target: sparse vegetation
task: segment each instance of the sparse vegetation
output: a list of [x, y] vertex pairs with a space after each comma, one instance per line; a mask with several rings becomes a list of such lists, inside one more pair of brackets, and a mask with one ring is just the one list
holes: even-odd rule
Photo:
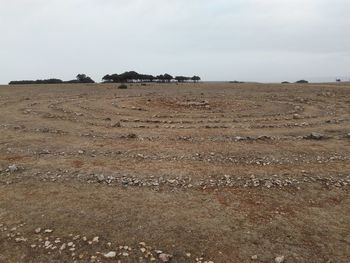
[[117, 82], [115, 83], [136, 82], [154, 82], [169, 83], [173, 81], [174, 80], [178, 82], [184, 82], [192, 80], [193, 82], [197, 82], [201, 80], [202, 79], [198, 76], [189, 77], [181, 76], [176, 76], [175, 78], [171, 75], [167, 73], [160, 75], [155, 76], [147, 74], [140, 74], [134, 71], [128, 71], [121, 74], [109, 74], [105, 75], [102, 79], [104, 83]]
[[0, 87], [0, 197], [0, 262], [145, 262], [191, 263], [220, 262], [348, 262], [350, 252], [344, 248], [350, 227], [350, 206], [349, 121], [349, 102], [350, 83], [309, 85], [206, 83], [198, 84], [192, 83], [173, 85], [164, 84], [124, 83], [130, 89], [118, 90], [120, 83], [77, 85], [60, 84], [43, 87]]
[[128, 88], [126, 84], [122, 84], [118, 86], [118, 89], [127, 89]]
[[[344, 248], [350, 227], [350, 206], [349, 121], [349, 100], [350, 84], [267, 84], [194, 83], [191, 78], [188, 84], [173, 84], [118, 83], [79, 85], [60, 84], [37, 88], [29, 85], [24, 88], [4, 86], [0, 87], [0, 244], [0, 262], [145, 262], [191, 263], [218, 262], [348, 262], [350, 252]], [[120, 84], [130, 87], [125, 90], [117, 89]]]
[[[191, 81], [195, 83], [199, 82], [202, 79], [198, 76], [189, 77], [181, 76], [176, 76], [175, 78], [171, 75], [167, 73], [160, 75], [155, 76], [147, 74], [140, 74], [134, 71], [128, 71], [121, 74], [109, 74], [105, 75], [102, 79], [103, 83], [116, 83], [139, 82], [143, 82], [141, 83], [150, 82], [154, 82], [169, 83], [174, 80], [181, 83]], [[28, 80], [12, 81], [8, 84], [11, 85], [37, 84], [60, 84], [67, 83], [71, 84], [88, 83], [95, 83], [95, 81], [91, 78], [85, 74], [78, 74], [74, 80], [64, 81], [57, 79], [33, 80]]]
[[13, 81], [9, 82], [9, 85], [17, 85], [34, 84], [58, 84], [65, 83], [62, 80], [58, 79], [45, 79], [43, 80], [27, 80]]
[[238, 84], [242, 84], [245, 82], [239, 81], [238, 81], [234, 80], [236, 81], [231, 81], [228, 83]]
[[36, 80], [27, 80], [13, 81], [9, 82], [9, 85], [15, 85], [34, 84], [58, 84], [69, 83], [73, 84], [86, 83], [94, 83], [96, 82], [89, 77], [84, 74], [78, 74], [76, 77], [76, 79], [67, 81], [63, 81], [60, 79], [51, 78], [53, 79]]
[[306, 80], [299, 80], [295, 82], [298, 84], [305, 84], [310, 83]]

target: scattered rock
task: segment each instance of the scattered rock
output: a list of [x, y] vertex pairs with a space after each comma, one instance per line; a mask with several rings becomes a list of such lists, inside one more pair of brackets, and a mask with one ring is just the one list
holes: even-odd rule
[[18, 166], [15, 164], [8, 166], [8, 168], [9, 172], [13, 173], [19, 170]]
[[277, 256], [275, 259], [275, 263], [283, 263], [285, 259], [285, 257], [283, 256]]
[[121, 127], [121, 123], [119, 122], [117, 122], [113, 124], [112, 127], [117, 128]]
[[50, 130], [49, 128], [42, 128], [38, 130], [43, 133], [47, 133], [51, 131]]
[[99, 174], [97, 175], [96, 175], [98, 182], [102, 182], [105, 181], [105, 176], [103, 174]]
[[293, 117], [293, 119], [300, 119], [302, 117], [298, 114], [294, 114]]
[[25, 242], [28, 240], [26, 238], [22, 237], [18, 238], [15, 238], [15, 241], [18, 242]]
[[170, 261], [172, 257], [172, 255], [163, 253], [160, 253], [162, 254], [158, 254], [160, 255], [158, 256], [161, 261], [164, 262], [170, 262]]
[[117, 253], [113, 251], [111, 251], [105, 254], [104, 255], [105, 258], [112, 258], [116, 257]]
[[61, 251], [65, 249], [66, 247], [66, 242], [65, 244], [64, 242], [60, 248]]
[[137, 138], [137, 135], [133, 133], [129, 133], [126, 137], [129, 139], [133, 139]]
[[312, 132], [312, 133], [306, 136], [304, 136], [305, 139], [316, 140], [321, 140], [326, 138], [326, 136], [320, 133], [314, 132]]

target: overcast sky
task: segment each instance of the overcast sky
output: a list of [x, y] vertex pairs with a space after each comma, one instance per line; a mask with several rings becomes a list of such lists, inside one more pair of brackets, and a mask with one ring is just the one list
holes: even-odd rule
[[346, 76], [350, 80], [350, 0], [344, 0], [0, 0], [0, 83], [6, 83], [12, 80], [50, 78], [73, 79], [77, 73], [86, 73], [99, 82], [104, 74], [133, 70], [143, 73], [158, 74], [167, 72], [174, 75], [199, 75], [205, 80], [237, 80], [271, 82], [287, 80], [292, 81], [300, 79], [333, 79], [338, 76]]

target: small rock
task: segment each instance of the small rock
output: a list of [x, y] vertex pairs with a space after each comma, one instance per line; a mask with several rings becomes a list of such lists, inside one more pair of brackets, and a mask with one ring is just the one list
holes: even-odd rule
[[65, 249], [66, 248], [66, 244], [64, 242], [60, 248], [61, 251]]
[[256, 255], [254, 255], [250, 258], [253, 260], [257, 260], [258, 258], [258, 256]]
[[52, 233], [54, 231], [51, 229], [47, 229], [43, 232], [46, 233]]
[[311, 134], [304, 137], [304, 138], [314, 140], [318, 140], [325, 139], [326, 137], [326, 136], [320, 133], [314, 132], [311, 133]]
[[160, 254], [159, 255], [159, 259], [163, 262], [170, 262], [170, 261], [172, 257], [173, 256], [168, 254], [162, 253]]
[[40, 227], [35, 229], [35, 233], [38, 234], [41, 232], [41, 228]]
[[275, 259], [275, 263], [283, 263], [285, 259], [285, 257], [283, 256], [277, 256]]
[[84, 151], [80, 150], [77, 152], [80, 154], [84, 154]]
[[99, 237], [97, 236], [95, 237], [94, 237], [92, 241], [95, 242], [99, 242]]
[[112, 258], [116, 257], [117, 253], [115, 251], [111, 251], [105, 254], [104, 255], [105, 258]]
[[132, 139], [138, 138], [137, 137], [137, 135], [133, 133], [129, 133], [127, 136], [127, 138]]
[[28, 240], [26, 238], [22, 237], [18, 238], [15, 238], [15, 241], [18, 242], [25, 242]]
[[105, 180], [105, 176], [103, 174], [100, 174], [96, 175], [97, 179], [99, 182], [103, 182]]
[[117, 128], [120, 127], [121, 127], [121, 123], [120, 122], [117, 122], [111, 126]]
[[13, 164], [13, 165], [8, 166], [8, 170], [12, 173], [13, 173], [19, 170], [20, 169], [16, 166], [18, 165]]

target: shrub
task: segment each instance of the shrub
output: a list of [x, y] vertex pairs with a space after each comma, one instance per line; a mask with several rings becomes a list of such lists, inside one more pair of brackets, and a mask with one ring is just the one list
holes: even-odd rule
[[301, 84], [303, 84], [310, 83], [308, 81], [304, 80], [300, 80], [295, 83]]
[[229, 83], [234, 84], [244, 84], [244, 82], [240, 81], [235, 81], [237, 80], [233, 81], [229, 81]]
[[127, 85], [123, 84], [122, 84], [118, 86], [118, 89], [127, 89], [128, 88]]

